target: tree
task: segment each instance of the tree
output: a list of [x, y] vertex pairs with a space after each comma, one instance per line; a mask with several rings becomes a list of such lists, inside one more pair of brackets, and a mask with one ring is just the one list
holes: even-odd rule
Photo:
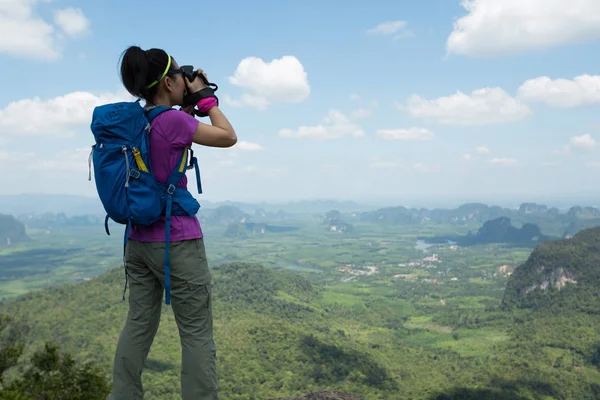
[[0, 317], [0, 334], [5, 332], [0, 343], [0, 381], [4, 386], [0, 391], [0, 400], [105, 400], [110, 391], [110, 387], [103, 373], [99, 368], [89, 365], [79, 366], [70, 354], [60, 352], [57, 345], [50, 343], [46, 343], [43, 350], [39, 350], [34, 353], [31, 360], [31, 365], [21, 377], [9, 383], [3, 381], [4, 372], [13, 367], [18, 365], [18, 361], [24, 351], [25, 345], [14, 332], [23, 331], [22, 326], [13, 325], [7, 330], [10, 317]]

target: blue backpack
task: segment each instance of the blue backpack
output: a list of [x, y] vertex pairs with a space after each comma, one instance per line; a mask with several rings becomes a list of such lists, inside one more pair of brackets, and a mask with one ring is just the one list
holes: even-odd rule
[[92, 117], [91, 130], [95, 139], [91, 155], [93, 161], [96, 187], [100, 199], [106, 212], [105, 225], [106, 234], [110, 235], [108, 227], [109, 219], [125, 226], [123, 259], [126, 279], [123, 295], [124, 301], [127, 288], [128, 277], [125, 259], [125, 249], [132, 224], [144, 226], [148, 226], [160, 220], [161, 216], [165, 216], [166, 227], [164, 260], [165, 276], [165, 303], [170, 305], [170, 268], [169, 253], [171, 216], [195, 216], [201, 206], [188, 190], [176, 186], [188, 169], [195, 168], [198, 193], [202, 193], [198, 163], [190, 147], [185, 148], [176, 167], [172, 172], [166, 184], [159, 183], [152, 172], [150, 160], [150, 147], [151, 121], [159, 114], [173, 109], [164, 106], [160, 106], [144, 109], [138, 101], [132, 102], [119, 102], [95, 107]]

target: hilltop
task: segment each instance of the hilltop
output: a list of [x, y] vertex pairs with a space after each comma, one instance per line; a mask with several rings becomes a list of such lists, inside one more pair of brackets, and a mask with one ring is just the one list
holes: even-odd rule
[[504, 243], [530, 246], [546, 240], [548, 237], [542, 234], [539, 227], [535, 224], [529, 223], [524, 224], [521, 228], [517, 228], [512, 225], [511, 220], [507, 217], [500, 217], [493, 220], [487, 221], [482, 226], [475, 235], [469, 235], [459, 241], [459, 244], [466, 245], [496, 243]]
[[459, 245], [463, 246], [482, 245], [499, 243], [518, 246], [529, 247], [533, 247], [542, 242], [551, 238], [543, 234], [537, 225], [530, 223], [524, 224], [520, 229], [513, 226], [511, 220], [507, 217], [500, 217], [495, 219], [487, 221], [479, 228], [474, 235], [470, 230], [466, 235], [458, 236], [421, 237], [421, 239], [428, 243], [439, 243], [454, 242]]
[[600, 309], [600, 227], [582, 230], [570, 239], [552, 240], [539, 244], [533, 251], [526, 262], [515, 270], [508, 282], [503, 301], [503, 307], [508, 308], [516, 307], [541, 309], [551, 307], [555, 309], [572, 310], [582, 310], [596, 314]]
[[[324, 387], [361, 395], [367, 391], [374, 394], [392, 393], [397, 387], [395, 375], [380, 363], [386, 358], [369, 354], [367, 346], [349, 340], [342, 331], [335, 333], [337, 329], [318, 302], [323, 290], [302, 276], [269, 270], [257, 264], [232, 263], [213, 268], [214, 290], [215, 329], [219, 351], [218, 366], [224, 398], [239, 398], [243, 395], [259, 398], [272, 398], [318, 392]], [[1, 311], [28, 325], [26, 339], [32, 350], [41, 347], [44, 341], [53, 340], [75, 355], [78, 361], [100, 365], [109, 377], [115, 344], [127, 312], [127, 304], [120, 301], [123, 279], [123, 269], [115, 269], [82, 284], [48, 289], [23, 295], [16, 301], [3, 303]], [[175, 322], [170, 308], [165, 305], [156, 343], [149, 356], [146, 386], [148, 399], [161, 399], [178, 391], [180, 346]], [[324, 369], [323, 365], [337, 365], [334, 369]]]

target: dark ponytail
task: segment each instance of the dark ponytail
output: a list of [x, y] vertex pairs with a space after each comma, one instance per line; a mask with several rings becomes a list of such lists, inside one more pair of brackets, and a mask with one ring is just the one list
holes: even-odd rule
[[164, 72], [169, 60], [169, 56], [164, 50], [155, 48], [144, 51], [139, 46], [131, 46], [123, 53], [120, 71], [121, 73], [121, 79], [124, 86], [131, 95], [150, 101], [154, 98], [159, 85], [155, 85], [148, 89], [147, 86], [161, 77]]

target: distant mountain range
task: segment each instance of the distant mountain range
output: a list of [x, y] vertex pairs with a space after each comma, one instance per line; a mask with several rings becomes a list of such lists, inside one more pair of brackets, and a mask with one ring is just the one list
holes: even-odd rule
[[418, 209], [402, 207], [387, 207], [373, 211], [355, 214], [354, 217], [363, 222], [374, 223], [386, 225], [402, 225], [436, 223], [441, 224], [459, 225], [480, 224], [503, 217], [509, 218], [513, 224], [523, 225], [528, 224], [535, 224], [547, 235], [563, 237], [570, 237], [580, 230], [600, 225], [600, 209], [589, 207], [574, 206], [563, 213], [557, 208], [534, 203], [522, 203], [518, 209], [512, 209], [478, 203], [467, 203], [455, 209]]
[[514, 227], [508, 217], [500, 217], [495, 219], [487, 221], [478, 230], [475, 234], [469, 233], [463, 236], [443, 236], [430, 238], [424, 237], [419, 238], [428, 243], [438, 243], [453, 242], [462, 246], [481, 245], [485, 244], [502, 243], [512, 245], [531, 247], [551, 238], [543, 234], [537, 225], [529, 223], [524, 224], [521, 228]]
[[[318, 200], [276, 204], [263, 203], [257, 204], [238, 202], [213, 202], [200, 200], [201, 206], [199, 217], [204, 224], [226, 224], [251, 222], [264, 223], [275, 221], [281, 221], [303, 215], [323, 220], [324, 215], [337, 228], [343, 225], [349, 228], [360, 223], [370, 223], [393, 226], [422, 224], [475, 225], [502, 218], [508, 218], [516, 227], [528, 224], [536, 225], [546, 235], [556, 237], [570, 237], [583, 229], [600, 226], [600, 209], [592, 207], [573, 206], [564, 212], [557, 208], [535, 203], [523, 203], [516, 209], [478, 203], [467, 203], [453, 209], [443, 209], [409, 208], [401, 206], [381, 208], [377, 209], [350, 201]], [[45, 227], [58, 224], [67, 225], [96, 224], [104, 218], [104, 211], [98, 199], [89, 197], [62, 195], [40, 195], [27, 195], [0, 196], [0, 212], [17, 216], [29, 226]], [[326, 215], [336, 215], [335, 221]]]
[[[69, 216], [80, 215], [104, 215], [104, 211], [101, 203], [98, 198], [81, 196], [44, 194], [0, 195], [0, 212], [7, 214], [17, 215], [28, 214], [63, 213]], [[217, 202], [204, 200], [200, 196], [201, 209], [212, 209], [222, 206], [231, 206], [236, 207], [245, 212], [252, 214], [259, 211], [275, 213], [282, 210], [288, 213], [304, 214], [321, 213], [334, 209], [344, 212], [367, 211], [375, 207], [351, 201], [321, 200], [311, 200], [283, 203], [270, 203], [266, 202], [252, 203], [229, 201]]]

